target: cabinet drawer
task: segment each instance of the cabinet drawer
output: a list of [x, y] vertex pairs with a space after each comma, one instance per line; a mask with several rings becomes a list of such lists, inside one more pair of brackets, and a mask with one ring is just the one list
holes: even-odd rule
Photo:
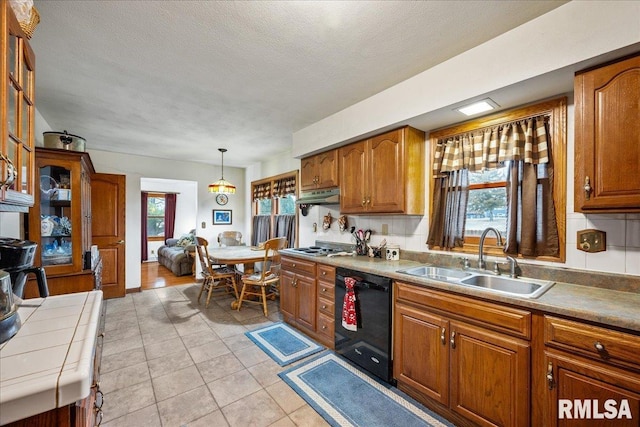
[[640, 336], [612, 330], [606, 328], [594, 326], [574, 321], [549, 316], [545, 316], [545, 328], [544, 337], [546, 345], [563, 349], [589, 357], [638, 370], [640, 365]]
[[291, 271], [302, 273], [306, 273], [311, 276], [315, 278], [316, 270], [316, 263], [308, 261], [302, 260], [296, 258], [282, 257], [281, 260], [282, 264], [282, 268], [286, 270]]
[[318, 308], [319, 312], [324, 313], [324, 314], [333, 318], [335, 311], [335, 304], [333, 300], [334, 299], [329, 300], [324, 298], [319, 295], [318, 300]]
[[328, 341], [333, 343], [334, 339], [334, 328], [335, 322], [333, 316], [334, 315], [328, 316], [322, 313], [318, 313], [317, 326], [317, 330], [318, 334]]
[[395, 300], [415, 306], [425, 306], [444, 313], [453, 318], [463, 318], [466, 322], [475, 324], [482, 327], [528, 339], [531, 339], [531, 312], [505, 306], [430, 289], [417, 285], [413, 285], [395, 281]]
[[318, 279], [332, 283], [335, 283], [335, 267], [319, 264], [318, 265]]
[[318, 280], [318, 296], [323, 298], [329, 301], [335, 301], [335, 285], [332, 281], [331, 283]]

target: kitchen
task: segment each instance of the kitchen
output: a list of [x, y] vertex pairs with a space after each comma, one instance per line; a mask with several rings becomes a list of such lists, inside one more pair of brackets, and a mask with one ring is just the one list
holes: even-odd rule
[[[580, 269], [607, 271], [617, 273], [636, 274], [638, 262], [634, 261], [637, 251], [632, 237], [637, 223], [637, 218], [631, 214], [611, 216], [587, 217], [572, 212], [572, 199], [567, 199], [567, 227], [573, 231], [567, 233], [567, 266]], [[372, 105], [356, 105], [344, 114], [356, 114], [364, 119], [350, 125], [351, 130], [332, 125], [333, 120], [340, 120], [337, 116], [323, 124], [314, 125], [311, 129], [294, 134], [293, 157], [301, 157], [313, 151], [320, 151], [333, 142], [347, 141], [354, 135], [364, 135], [372, 129], [382, 129], [395, 121], [386, 119], [379, 121], [379, 114], [371, 114]], [[403, 248], [420, 252], [424, 252], [427, 227], [426, 219], [396, 215], [385, 219], [371, 215], [358, 218], [358, 227], [370, 228], [381, 232], [385, 223], [389, 226], [396, 242]], [[315, 206], [311, 211], [309, 217], [301, 218], [300, 246], [313, 245], [316, 239], [350, 243], [350, 236], [339, 232], [335, 226], [326, 232], [311, 233], [313, 221], [319, 224], [327, 211]], [[575, 231], [586, 228], [600, 228], [608, 231], [608, 243], [613, 247], [598, 255], [587, 254], [575, 249]], [[422, 101], [428, 104], [415, 107], [424, 111], [432, 111], [440, 105], [453, 105], [464, 99], [471, 98], [481, 86], [487, 92], [494, 85], [505, 86], [504, 82], [491, 82], [488, 76], [481, 76], [487, 80], [482, 82], [472, 81], [478, 88], [459, 88], [462, 93], [448, 93]], [[600, 54], [627, 46], [628, 40], [634, 40], [629, 44], [637, 43], [637, 35], [631, 34], [625, 40], [625, 30], [621, 28], [613, 34], [624, 33], [618, 43], [604, 37], [599, 42], [604, 44], [610, 43], [608, 47], [592, 45], [593, 52], [584, 52], [584, 59], [592, 57], [599, 48]], [[557, 64], [546, 69], [554, 69], [575, 59], [566, 59], [566, 51], [555, 56], [550, 51], [549, 62]], [[400, 111], [394, 111], [390, 116], [412, 117], [416, 115], [415, 111], [410, 111], [411, 103], [399, 102]], [[533, 101], [549, 96], [560, 93], [550, 85], [542, 88], [537, 97], [527, 99]], [[273, 166], [266, 162], [261, 171], [249, 172], [248, 182], [254, 179], [250, 173], [259, 173], [256, 178], [268, 175]], [[570, 99], [568, 115], [569, 148], [571, 143], [573, 105]], [[404, 86], [415, 85], [410, 92], [422, 91], [426, 83], [413, 80]], [[106, 161], [96, 161], [96, 167], [101, 169], [114, 168], [113, 163]], [[568, 39], [572, 33], [579, 40], [582, 28], [567, 28]], [[525, 76], [523, 70], [516, 70], [523, 81], [541, 70], [532, 70]], [[613, 20], [622, 19], [622, 15], [634, 16], [633, 9], [618, 13]], [[572, 193], [572, 176], [570, 167], [567, 176], [568, 194]], [[450, 73], [451, 69], [431, 70], [431, 80], [434, 73]], [[375, 232], [371, 239], [377, 244], [383, 236]], [[328, 207], [335, 219], [340, 216], [335, 207]], [[385, 105], [375, 104], [375, 110], [385, 111]], [[432, 85], [427, 92], [439, 93]], [[573, 4], [567, 10], [581, 6]], [[633, 26], [620, 25], [628, 30]], [[530, 84], [536, 86], [535, 78]], [[392, 89], [388, 95], [395, 96]], [[111, 160], [113, 156], [103, 155]], [[345, 133], [339, 134], [340, 128]], [[594, 221], [595, 227], [589, 226]], [[568, 155], [569, 162], [573, 156]]]

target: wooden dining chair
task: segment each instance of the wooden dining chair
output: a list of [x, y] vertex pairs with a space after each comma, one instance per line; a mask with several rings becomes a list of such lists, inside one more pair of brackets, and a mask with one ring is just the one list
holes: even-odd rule
[[238, 246], [242, 244], [242, 233], [238, 231], [224, 231], [218, 234], [218, 240], [219, 246]]
[[198, 303], [200, 303], [200, 298], [206, 290], [207, 296], [205, 307], [208, 308], [213, 291], [223, 294], [233, 294], [237, 301], [238, 293], [236, 282], [236, 273], [234, 269], [226, 267], [214, 268], [209, 257], [208, 248], [208, 241], [201, 237], [196, 237], [196, 249], [202, 268], [203, 282], [198, 297]]
[[[269, 298], [275, 299], [277, 294], [280, 277], [280, 270], [281, 264], [279, 251], [287, 247], [287, 240], [285, 236], [268, 240], [264, 243], [265, 255], [261, 271], [243, 275], [241, 279], [242, 283], [242, 288], [237, 309], [240, 310], [243, 302], [262, 304], [264, 315], [268, 317], [267, 300]], [[249, 299], [246, 297], [257, 297], [257, 299]]]

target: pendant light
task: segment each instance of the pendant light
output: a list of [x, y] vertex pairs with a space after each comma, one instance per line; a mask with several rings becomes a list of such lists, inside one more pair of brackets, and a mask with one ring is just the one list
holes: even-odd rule
[[224, 179], [224, 153], [228, 150], [224, 148], [217, 148], [221, 152], [222, 160], [222, 175], [221, 179], [213, 183], [208, 185], [208, 191], [212, 193], [227, 194], [234, 194], [236, 191], [236, 187], [229, 182]]

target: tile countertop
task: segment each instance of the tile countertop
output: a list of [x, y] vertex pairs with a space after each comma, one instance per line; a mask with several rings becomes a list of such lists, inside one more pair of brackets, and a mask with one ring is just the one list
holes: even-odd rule
[[337, 267], [343, 267], [388, 277], [410, 283], [462, 294], [468, 297], [477, 297], [485, 300], [499, 302], [552, 314], [556, 314], [632, 331], [640, 335], [640, 293], [615, 290], [556, 281], [554, 285], [542, 295], [536, 298], [516, 297], [472, 287], [422, 278], [401, 273], [396, 271], [427, 264], [411, 260], [388, 261], [384, 259], [359, 256], [328, 257], [314, 257], [288, 253], [284, 256], [294, 256]]
[[87, 397], [90, 392], [92, 377], [94, 349], [102, 305], [102, 291], [87, 292], [23, 300], [18, 312], [23, 325], [16, 335], [4, 343], [0, 345], [0, 426], [8, 423], [70, 404]]

